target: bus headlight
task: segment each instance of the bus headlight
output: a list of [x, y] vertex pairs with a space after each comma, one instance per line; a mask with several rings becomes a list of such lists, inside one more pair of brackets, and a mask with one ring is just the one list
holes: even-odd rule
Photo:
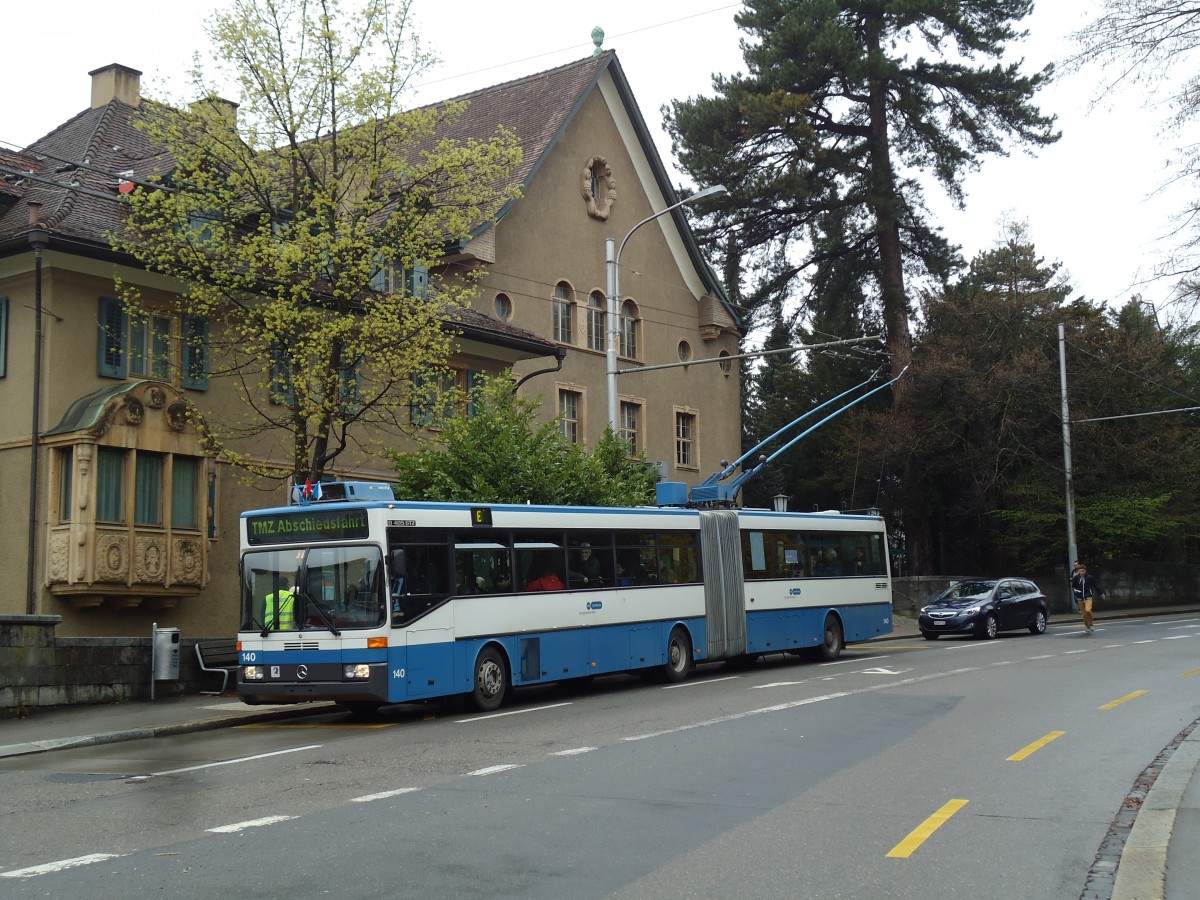
[[263, 680], [265, 676], [264, 667], [257, 665], [248, 665], [243, 667], [243, 679], [247, 681], [254, 680]]
[[345, 680], [365, 680], [369, 679], [370, 671], [369, 664], [349, 664], [344, 666], [343, 676]]

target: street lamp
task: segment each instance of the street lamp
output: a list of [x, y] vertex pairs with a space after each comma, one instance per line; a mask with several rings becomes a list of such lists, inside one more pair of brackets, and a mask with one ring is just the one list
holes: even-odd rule
[[724, 185], [715, 185], [700, 190], [689, 197], [647, 217], [633, 226], [622, 240], [614, 255], [614, 239], [606, 238], [607, 297], [607, 384], [609, 425], [614, 433], [619, 433], [617, 377], [617, 364], [619, 325], [619, 267], [621, 254], [630, 237], [643, 225], [681, 206], [718, 194], [728, 192]]

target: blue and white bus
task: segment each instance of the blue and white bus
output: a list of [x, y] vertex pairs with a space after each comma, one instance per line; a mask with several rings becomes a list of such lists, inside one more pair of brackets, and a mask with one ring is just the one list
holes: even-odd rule
[[387, 485], [343, 483], [323, 486], [325, 499], [305, 505], [247, 511], [241, 515], [241, 611], [238, 692], [250, 704], [332, 700], [354, 710], [466, 694], [481, 711], [498, 708], [513, 687], [636, 670], [655, 670], [669, 681], [682, 681], [695, 663], [809, 651], [828, 660], [838, 656], [844, 645], [891, 633], [891, 586], [884, 520], [876, 516], [786, 513], [747, 509], [605, 508], [414, 502], [392, 500]]

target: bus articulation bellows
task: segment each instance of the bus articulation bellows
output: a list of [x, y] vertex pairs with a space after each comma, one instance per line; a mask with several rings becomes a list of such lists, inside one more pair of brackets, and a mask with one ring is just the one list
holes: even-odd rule
[[831, 660], [848, 644], [891, 633], [891, 585], [885, 525], [877, 515], [779, 513], [750, 509], [610, 508], [391, 501], [388, 486], [352, 482], [325, 486], [320, 502], [244, 512], [241, 517], [241, 611], [238, 693], [249, 704], [331, 700], [361, 712], [385, 705], [466, 694], [480, 710], [495, 710], [513, 687], [626, 671], [655, 670], [668, 681], [683, 680], [694, 663], [806, 651]]

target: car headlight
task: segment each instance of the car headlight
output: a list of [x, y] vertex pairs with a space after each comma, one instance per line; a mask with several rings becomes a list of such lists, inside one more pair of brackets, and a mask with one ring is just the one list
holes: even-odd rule
[[928, 606], [924, 606], [918, 611], [923, 614], [927, 612], [930, 607]]
[[257, 665], [249, 665], [243, 667], [243, 679], [248, 681], [251, 680], [263, 680], [265, 676], [264, 667]]
[[370, 673], [370, 668], [368, 664], [349, 664], [344, 666], [343, 677], [347, 680], [368, 680]]
[[973, 606], [963, 611], [962, 615], [970, 616], [977, 615], [981, 611], [982, 607], [978, 606]]

